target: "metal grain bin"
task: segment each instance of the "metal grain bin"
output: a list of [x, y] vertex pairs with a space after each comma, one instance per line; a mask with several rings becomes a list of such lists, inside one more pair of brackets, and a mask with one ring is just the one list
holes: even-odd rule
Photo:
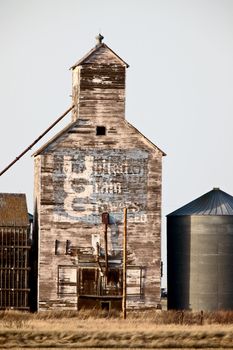
[[195, 311], [202, 310], [210, 311], [219, 310], [228, 310], [233, 309], [233, 197], [217, 188], [214, 189], [186, 205], [168, 215], [167, 218], [167, 248], [168, 270], [168, 309], [191, 310]]

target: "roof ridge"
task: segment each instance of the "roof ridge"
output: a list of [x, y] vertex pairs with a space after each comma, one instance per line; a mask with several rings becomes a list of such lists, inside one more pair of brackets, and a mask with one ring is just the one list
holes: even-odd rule
[[166, 153], [156, 145], [141, 132], [134, 126], [128, 121], [125, 118], [124, 120], [125, 124], [133, 129], [139, 134], [154, 148], [155, 148], [161, 152], [163, 156], [166, 156]]
[[80, 59], [73, 65], [69, 68], [72, 69], [74, 69], [75, 68], [82, 63], [83, 63], [95, 52], [101, 48], [104, 47], [111, 51], [113, 55], [115, 55], [126, 67], [127, 68], [130, 66], [117, 54], [106, 44], [104, 43], [100, 43], [102, 44], [99, 44], [94, 47], [88, 52]]

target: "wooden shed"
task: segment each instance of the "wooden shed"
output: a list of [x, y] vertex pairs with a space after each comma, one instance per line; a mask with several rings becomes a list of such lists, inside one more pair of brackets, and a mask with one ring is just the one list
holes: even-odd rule
[[29, 241], [30, 227], [25, 194], [4, 193], [0, 193], [0, 309], [29, 309], [29, 257], [30, 246]]
[[122, 294], [122, 256], [123, 208], [128, 208], [127, 286], [127, 308], [160, 307], [161, 255], [161, 167], [163, 152], [125, 119], [125, 79], [127, 64], [102, 41], [103, 37], [99, 35], [97, 44], [86, 56], [71, 67], [73, 80], [72, 96], [74, 107], [70, 124], [35, 153], [35, 214], [38, 239], [38, 309], [78, 309], [82, 307], [111, 308], [121, 308]]

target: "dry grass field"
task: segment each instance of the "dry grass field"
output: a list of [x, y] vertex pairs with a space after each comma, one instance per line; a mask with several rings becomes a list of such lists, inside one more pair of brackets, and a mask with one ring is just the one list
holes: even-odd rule
[[117, 349], [128, 348], [200, 348], [233, 348], [233, 312], [228, 312], [206, 313], [203, 315], [199, 313], [183, 312], [159, 311], [129, 312], [126, 320], [122, 320], [120, 314], [114, 313], [110, 314], [94, 311], [64, 312], [45, 312], [37, 314], [24, 313], [14, 311], [0, 312], [0, 347], [3, 348], [66, 348], [113, 348]]

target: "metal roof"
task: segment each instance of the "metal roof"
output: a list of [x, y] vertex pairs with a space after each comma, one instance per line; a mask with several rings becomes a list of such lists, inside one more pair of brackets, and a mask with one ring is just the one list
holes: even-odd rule
[[209, 215], [213, 216], [216, 215], [224, 216], [225, 215], [233, 215], [233, 196], [230, 195], [223, 191], [218, 188], [214, 188], [210, 191], [194, 200], [178, 209], [167, 215], [168, 216], [179, 216], [204, 215], [208, 216]]
[[5, 193], [0, 193], [0, 226], [27, 226], [29, 223], [29, 221], [27, 209], [26, 198], [25, 194]]

